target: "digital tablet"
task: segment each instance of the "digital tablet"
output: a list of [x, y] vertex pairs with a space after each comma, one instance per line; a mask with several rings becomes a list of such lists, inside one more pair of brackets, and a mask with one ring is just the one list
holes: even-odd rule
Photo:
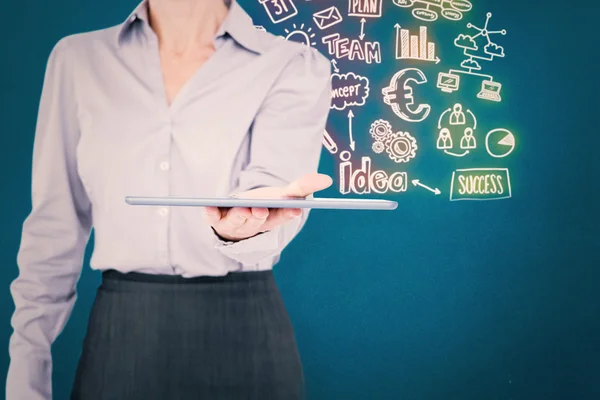
[[154, 197], [126, 196], [125, 203], [132, 205], [169, 206], [192, 206], [237, 207], [284, 208], [336, 209], [357, 210], [393, 210], [397, 208], [398, 202], [379, 199], [322, 198], [302, 199], [277, 199], [239, 198], [235, 197], [219, 198], [197, 198], [175, 197], [170, 196], [166, 197]]

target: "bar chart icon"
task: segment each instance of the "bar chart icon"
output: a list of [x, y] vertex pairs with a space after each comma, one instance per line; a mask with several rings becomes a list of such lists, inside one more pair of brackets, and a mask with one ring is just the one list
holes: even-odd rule
[[435, 43], [427, 41], [427, 26], [421, 26], [418, 35], [411, 34], [408, 29], [402, 29], [399, 24], [396, 24], [396, 59], [409, 59], [434, 62], [437, 64], [441, 61], [436, 55]]

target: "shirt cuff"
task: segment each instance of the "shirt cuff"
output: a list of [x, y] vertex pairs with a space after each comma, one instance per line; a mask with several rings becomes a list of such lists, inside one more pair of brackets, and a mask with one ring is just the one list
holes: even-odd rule
[[52, 362], [50, 358], [39, 358], [14, 356], [11, 360], [7, 376], [6, 389], [6, 400], [52, 400], [52, 385], [51, 381], [52, 369]]
[[215, 240], [215, 246], [221, 253], [230, 258], [241, 263], [245, 266], [254, 266], [263, 260], [278, 255], [283, 249], [285, 242], [286, 232], [296, 232], [301, 222], [300, 218], [296, 218], [286, 224], [278, 226], [272, 230], [235, 242], [225, 240], [219, 237], [213, 228]]

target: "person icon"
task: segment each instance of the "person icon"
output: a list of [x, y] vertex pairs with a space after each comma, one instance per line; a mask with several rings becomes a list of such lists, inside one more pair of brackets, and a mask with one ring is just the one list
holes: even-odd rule
[[439, 135], [437, 141], [437, 148], [440, 149], [450, 149], [453, 147], [452, 138], [450, 134], [450, 131], [446, 128], [442, 128], [439, 133]]
[[474, 136], [473, 135], [473, 129], [469, 127], [464, 130], [464, 134], [462, 138], [461, 139], [460, 145], [461, 149], [475, 149], [476, 147], [476, 140]]
[[450, 125], [464, 125], [466, 122], [465, 114], [462, 110], [462, 105], [458, 103], [454, 105], [452, 113], [450, 116]]

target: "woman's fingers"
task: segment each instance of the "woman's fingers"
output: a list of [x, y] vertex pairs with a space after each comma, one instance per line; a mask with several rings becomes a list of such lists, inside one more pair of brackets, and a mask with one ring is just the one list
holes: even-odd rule
[[269, 210], [266, 208], [252, 208], [250, 216], [246, 219], [245, 223], [236, 230], [236, 232], [232, 232], [238, 237], [241, 238], [247, 238], [255, 235], [263, 231], [262, 227], [269, 215]]
[[217, 232], [223, 236], [235, 237], [235, 233], [238, 229], [242, 227], [251, 216], [251, 211], [249, 208], [239, 207], [235, 207], [228, 210], [221, 220], [215, 225], [212, 226]]
[[217, 207], [204, 207], [204, 216], [208, 223], [212, 226], [219, 222], [221, 219], [222, 215], [221, 210]]
[[269, 216], [265, 222], [262, 227], [262, 231], [266, 231], [274, 229], [279, 226], [284, 224], [300, 216], [302, 211], [301, 209], [295, 208], [281, 208], [277, 209], [272, 209]]
[[235, 207], [227, 209], [221, 209], [217, 207], [204, 207], [204, 214], [208, 222], [221, 237], [230, 240], [240, 240], [254, 236], [259, 233], [271, 230], [301, 215], [301, 209], [295, 209], [284, 208], [276, 209]]

